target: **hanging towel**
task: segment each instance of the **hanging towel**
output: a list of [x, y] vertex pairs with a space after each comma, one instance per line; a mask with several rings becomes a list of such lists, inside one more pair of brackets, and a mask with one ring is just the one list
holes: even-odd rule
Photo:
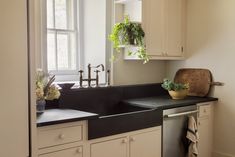
[[186, 137], [189, 141], [188, 153], [188, 157], [197, 157], [198, 155], [198, 142], [199, 136], [197, 128], [197, 124], [193, 116], [190, 116], [188, 120], [188, 126], [187, 135]]

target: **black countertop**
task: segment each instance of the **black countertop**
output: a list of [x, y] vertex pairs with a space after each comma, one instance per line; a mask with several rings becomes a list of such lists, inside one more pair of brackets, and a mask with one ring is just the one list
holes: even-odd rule
[[95, 118], [99, 117], [98, 116], [98, 114], [97, 114], [86, 112], [76, 110], [68, 109], [47, 109], [49, 110], [45, 110], [44, 113], [38, 115], [37, 118], [37, 126], [40, 127], [50, 125], [58, 124], [62, 123], [78, 121], [83, 120], [87, 120]]
[[[175, 100], [171, 99], [169, 95], [160, 95], [162, 96], [150, 97], [140, 98], [136, 99], [132, 99], [124, 100], [124, 102], [134, 106], [136, 106], [154, 109], [161, 109], [161, 110], [179, 107], [187, 106], [205, 102], [217, 101], [218, 99], [217, 98], [207, 97], [186, 97], [185, 99], [181, 100]], [[57, 124], [63, 123], [72, 122], [83, 120], [87, 120], [96, 119], [100, 116], [98, 114], [87, 112], [77, 110], [69, 109], [48, 109], [43, 113], [38, 115], [37, 118], [37, 126], [39, 127]]]
[[174, 100], [168, 95], [160, 95], [162, 96], [151, 97], [141, 98], [124, 100], [124, 102], [125, 102], [131, 105], [142, 107], [152, 108], [157, 109], [167, 109], [179, 107], [187, 106], [196, 104], [206, 102], [216, 101], [218, 100], [217, 98], [207, 97], [195, 97], [189, 96], [182, 100]]

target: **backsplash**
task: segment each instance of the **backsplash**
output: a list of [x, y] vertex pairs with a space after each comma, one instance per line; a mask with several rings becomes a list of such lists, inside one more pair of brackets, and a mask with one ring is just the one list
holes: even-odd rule
[[155, 84], [134, 85], [122, 86], [114, 86], [102, 88], [90, 88], [78, 89], [74, 89], [67, 91], [61, 91], [61, 96], [60, 98], [58, 107], [61, 108], [67, 108], [85, 111], [89, 111], [92, 112], [92, 109], [97, 112], [97, 106], [99, 106], [100, 113], [101, 112], [102, 112], [104, 108], [111, 107], [121, 102], [122, 100], [127, 99], [146, 97], [150, 97], [167, 94], [165, 90], [161, 88], [161, 83], [157, 83]]

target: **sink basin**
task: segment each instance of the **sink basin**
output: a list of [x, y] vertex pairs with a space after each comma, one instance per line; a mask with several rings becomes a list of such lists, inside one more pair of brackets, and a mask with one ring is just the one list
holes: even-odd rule
[[94, 119], [88, 120], [88, 140], [118, 134], [132, 131], [161, 125], [162, 123], [162, 110], [156, 109], [152, 109], [141, 107], [133, 106], [129, 104], [125, 103], [120, 103], [118, 104], [113, 106], [109, 108], [106, 106], [105, 110], [103, 109], [96, 113], [100, 115], [98, 119]]
[[141, 107], [135, 106], [134, 106], [124, 103], [120, 103], [110, 108], [105, 108], [107, 109], [102, 111], [104, 112], [98, 113], [100, 116], [100, 118], [105, 118], [114, 116], [118, 116], [128, 114], [132, 114], [138, 112], [142, 112], [151, 110], [148, 108]]

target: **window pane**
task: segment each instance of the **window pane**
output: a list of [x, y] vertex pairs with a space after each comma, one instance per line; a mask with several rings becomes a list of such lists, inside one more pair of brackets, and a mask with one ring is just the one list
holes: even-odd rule
[[68, 35], [66, 34], [57, 34], [57, 50], [58, 66], [58, 70], [65, 70], [69, 69], [69, 60], [68, 62], [69, 57], [68, 50]]
[[53, 0], [47, 0], [47, 28], [54, 28], [54, 20], [53, 5]]
[[66, 1], [68, 0], [55, 0], [55, 21], [56, 25], [55, 23], [57, 29], [67, 29], [67, 12], [66, 10], [67, 6]]
[[77, 46], [76, 40], [77, 42], [76, 37], [76, 33], [70, 33], [70, 52], [69, 50], [70, 54], [70, 60], [71, 64], [70, 66], [71, 70], [76, 70], [77, 64], [76, 65], [77, 61], [77, 49], [76, 44]]
[[51, 70], [56, 70], [56, 52], [55, 37], [55, 33], [51, 32], [48, 32], [47, 37], [47, 60], [48, 68], [49, 72]]
[[72, 30], [76, 29], [74, 27], [76, 15], [75, 17], [75, 10], [74, 10], [76, 6], [75, 5], [75, 1], [73, 0], [67, 0], [67, 6], [68, 10], [67, 8], [68, 16], [68, 21], [67, 25], [68, 29]]

